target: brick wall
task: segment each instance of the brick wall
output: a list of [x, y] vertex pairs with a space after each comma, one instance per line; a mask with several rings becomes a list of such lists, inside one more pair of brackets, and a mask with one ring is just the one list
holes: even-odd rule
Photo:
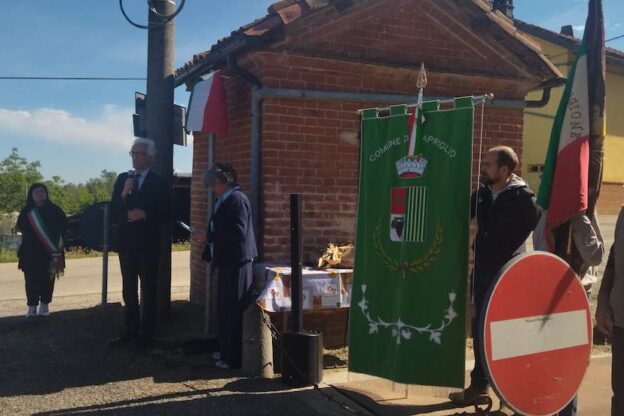
[[[421, 61], [425, 61], [428, 69], [427, 96], [457, 96], [493, 92], [498, 98], [523, 99], [532, 81], [516, 67], [523, 67], [517, 56], [488, 39], [483, 31], [461, 22], [472, 18], [451, 10], [442, 10], [433, 2], [423, 2], [424, 8], [416, 9], [412, 1], [401, 0], [392, 3], [393, 8], [390, 12], [386, 1], [371, 7], [365, 0], [344, 16], [329, 10], [288, 26], [283, 40], [239, 58], [239, 64], [259, 77], [265, 87], [334, 91], [417, 94], [416, 82]], [[284, 262], [289, 260], [289, 192], [303, 193], [304, 259], [311, 261], [317, 258], [321, 249], [330, 241], [353, 241], [355, 228], [359, 156], [359, 124], [358, 109], [384, 105], [372, 102], [337, 102], [277, 99], [266, 99], [262, 106], [262, 201], [263, 235], [261, 247], [266, 260]], [[250, 86], [234, 75], [226, 81], [230, 123], [230, 135], [217, 139], [215, 160], [232, 162], [240, 174], [243, 188], [249, 191], [250, 109]], [[485, 107], [482, 151], [499, 144], [510, 145], [521, 153], [523, 113], [521, 109]], [[200, 176], [207, 166], [207, 144], [205, 138], [197, 137], [194, 144], [192, 226], [205, 228], [207, 203]], [[199, 260], [200, 248], [193, 246], [191, 300], [203, 303], [205, 267]], [[481, 112], [478, 108], [475, 114], [475, 162], [478, 158]], [[476, 161], [473, 176], [477, 179]]]
[[[263, 102], [262, 124], [262, 211], [264, 222], [262, 249], [267, 261], [286, 262], [289, 258], [289, 239], [288, 194], [300, 191], [303, 195], [304, 260], [314, 261], [323, 247], [330, 241], [353, 241], [355, 229], [359, 156], [359, 119], [356, 110], [379, 103], [309, 101], [282, 99], [268, 99]], [[282, 57], [275, 62], [275, 54], [267, 53], [254, 56], [257, 65], [264, 63], [260, 72], [265, 86], [274, 86], [311, 89], [340, 90], [346, 80], [340, 76], [324, 75], [320, 76], [309, 69], [334, 65], [339, 68], [327, 68], [327, 74], [345, 72], [345, 77], [353, 80], [356, 73], [362, 90], [372, 78], [377, 91], [401, 93], [414, 93], [403, 89], [397, 78], [415, 80], [415, 73], [373, 66], [359, 65], [359, 71], [354, 72], [351, 64], [315, 58], [296, 57], [297, 65], [282, 67]], [[250, 86], [233, 77], [227, 83], [230, 130], [228, 137], [217, 138], [215, 160], [231, 161], [239, 172], [244, 189], [249, 190]], [[482, 151], [499, 144], [509, 145], [521, 152], [523, 114], [521, 109], [485, 107]], [[207, 168], [208, 152], [207, 137], [198, 136], [194, 142], [192, 209], [191, 223], [195, 227], [205, 227], [207, 206], [206, 194], [201, 182], [201, 173]], [[430, 74], [430, 83], [435, 95], [470, 94], [470, 89], [481, 90], [471, 81], [451, 80], [443, 75]], [[194, 246], [192, 251], [193, 261], [191, 298], [193, 302], [204, 303], [205, 266], [200, 260], [201, 248]], [[477, 181], [477, 159], [481, 126], [481, 109], [477, 108], [475, 114], [474, 180]], [[388, 85], [381, 84], [385, 78]]]
[[[314, 261], [328, 242], [354, 241], [359, 157], [359, 117], [356, 110], [380, 104], [369, 102], [334, 102], [310, 100], [266, 99], [263, 105], [262, 147], [264, 232], [263, 249], [266, 260], [280, 262], [289, 260], [289, 240], [288, 193], [301, 192], [303, 200], [304, 260]], [[417, 72], [372, 65], [365, 65], [325, 59], [263, 52], [255, 54], [249, 59], [262, 68], [263, 84], [268, 87], [297, 88], [329, 90], [344, 90], [346, 84], [356, 91], [371, 90], [392, 93], [416, 93], [405, 89], [405, 85], [414, 85]], [[484, 118], [483, 151], [495, 145], [509, 145], [521, 152], [523, 114], [521, 109], [486, 107]], [[452, 79], [435, 73], [428, 76], [432, 94], [445, 96], [467, 94], [484, 89], [471, 80]], [[475, 162], [478, 154], [481, 123], [481, 111], [478, 107], [475, 116]], [[475, 163], [474, 179], [477, 180], [477, 168]]]

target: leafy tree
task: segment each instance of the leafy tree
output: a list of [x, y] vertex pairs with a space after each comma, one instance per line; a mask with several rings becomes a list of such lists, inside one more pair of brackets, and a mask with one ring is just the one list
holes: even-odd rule
[[31, 184], [42, 180], [42, 176], [39, 170], [41, 166], [39, 161], [30, 162], [25, 158], [19, 155], [17, 148], [13, 148], [10, 155], [0, 162], [0, 212], [9, 213], [19, 211], [24, 205], [28, 189]]
[[[117, 174], [107, 170], [103, 170], [99, 177], [88, 179], [85, 183], [75, 184], [70, 183], [64, 184], [58, 192], [60, 198], [54, 200], [68, 213], [77, 213], [82, 211], [91, 205], [98, 202], [110, 200]], [[52, 198], [52, 190], [50, 192]]]
[[[78, 213], [97, 202], [110, 200], [117, 174], [111, 171], [103, 170], [99, 177], [89, 179], [84, 183], [75, 184], [65, 182], [60, 176], [55, 176], [44, 182], [48, 188], [51, 200], [58, 205], [68, 214]], [[43, 178], [39, 170], [41, 166], [39, 161], [30, 162], [19, 154], [17, 149], [13, 148], [11, 154], [0, 163], [0, 212], [12, 212], [19, 211], [24, 204], [28, 187], [34, 182], [41, 182]]]
[[53, 176], [51, 180], [44, 181], [44, 182], [48, 189], [50, 200], [63, 208], [67, 197], [67, 195], [65, 188], [65, 182], [61, 177], [57, 176]]

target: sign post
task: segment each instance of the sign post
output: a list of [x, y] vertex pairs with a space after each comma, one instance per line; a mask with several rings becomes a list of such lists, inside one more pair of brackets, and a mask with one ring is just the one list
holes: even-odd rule
[[556, 414], [568, 404], [578, 391], [589, 363], [592, 345], [592, 320], [588, 299], [580, 280], [566, 262], [547, 252], [535, 252], [516, 257], [506, 265], [493, 286], [481, 319], [481, 335], [484, 348], [485, 363], [492, 386], [501, 398], [518, 413], [527, 416], [543, 416]]
[[102, 253], [102, 283], [101, 306], [104, 307], [107, 305], [108, 279], [108, 255], [110, 246], [109, 241], [110, 234], [109, 219], [109, 204], [107, 203], [102, 205], [103, 224]]
[[107, 303], [108, 279], [108, 271], [109, 261], [108, 256], [110, 249], [110, 209], [109, 202], [99, 202], [88, 207], [82, 214], [80, 222], [80, 234], [84, 247], [100, 252], [102, 252], [102, 282], [101, 305], [103, 308]]

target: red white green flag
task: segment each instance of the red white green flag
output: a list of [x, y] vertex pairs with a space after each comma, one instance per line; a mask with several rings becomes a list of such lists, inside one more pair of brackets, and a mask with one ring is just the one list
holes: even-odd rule
[[221, 71], [216, 71], [199, 78], [194, 83], [189, 102], [186, 123], [186, 130], [189, 131], [226, 135], [228, 131], [228, 127], [226, 95], [221, 75]]
[[[551, 249], [554, 249], [553, 230], [576, 215], [583, 213], [588, 209], [590, 156], [590, 142], [600, 136], [604, 137], [604, 32], [594, 28], [603, 28], [601, 0], [590, 0], [585, 33], [576, 54], [576, 59], [568, 74], [568, 80], [556, 116], [553, 126], [541, 184], [538, 196], [538, 204], [546, 210], [545, 235]], [[595, 60], [599, 60], [603, 57], [602, 66]], [[595, 188], [600, 184], [593, 184]]]

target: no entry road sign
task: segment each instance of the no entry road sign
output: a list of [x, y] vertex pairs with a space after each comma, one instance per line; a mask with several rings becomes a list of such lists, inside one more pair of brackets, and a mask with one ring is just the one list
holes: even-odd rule
[[481, 319], [481, 333], [485, 354], [486, 366], [493, 388], [517, 413], [528, 416], [553, 415], [560, 411], [574, 396], [579, 388], [588, 366], [591, 352], [592, 322], [587, 296], [578, 278], [566, 262], [549, 253], [535, 252], [516, 257], [506, 265], [493, 286]]

